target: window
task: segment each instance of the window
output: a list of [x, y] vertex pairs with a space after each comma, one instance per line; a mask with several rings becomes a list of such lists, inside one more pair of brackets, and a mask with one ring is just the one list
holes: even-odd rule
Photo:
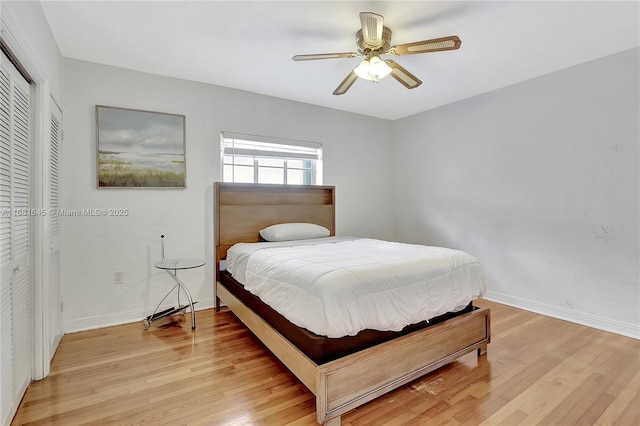
[[304, 185], [322, 185], [322, 145], [317, 143], [281, 139], [259, 136], [221, 132], [221, 142], [222, 182], [229, 182], [285, 184]]

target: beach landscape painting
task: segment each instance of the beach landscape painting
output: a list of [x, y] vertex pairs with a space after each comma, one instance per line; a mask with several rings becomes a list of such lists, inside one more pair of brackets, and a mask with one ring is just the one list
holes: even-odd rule
[[97, 183], [99, 188], [186, 188], [185, 121], [185, 116], [181, 115], [96, 105], [97, 151]]

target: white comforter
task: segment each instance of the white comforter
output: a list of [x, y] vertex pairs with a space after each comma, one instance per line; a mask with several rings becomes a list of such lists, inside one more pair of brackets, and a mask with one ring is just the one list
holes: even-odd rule
[[464, 252], [446, 248], [389, 242], [371, 239], [350, 239], [331, 237], [293, 242], [236, 244], [227, 253], [227, 269], [249, 291], [257, 296], [292, 322], [317, 334], [332, 337], [354, 335], [365, 329], [398, 331], [407, 325], [430, 319], [450, 311], [460, 310], [472, 300], [483, 295], [485, 288], [481, 265], [474, 257]]

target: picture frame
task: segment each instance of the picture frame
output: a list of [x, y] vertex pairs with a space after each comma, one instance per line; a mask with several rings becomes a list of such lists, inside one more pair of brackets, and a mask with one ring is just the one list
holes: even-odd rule
[[100, 105], [95, 106], [96, 127], [96, 178], [98, 188], [186, 188], [186, 132], [184, 115]]

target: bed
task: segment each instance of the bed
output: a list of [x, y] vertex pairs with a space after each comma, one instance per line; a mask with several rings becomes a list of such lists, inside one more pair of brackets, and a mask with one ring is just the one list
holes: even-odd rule
[[228, 251], [238, 243], [256, 243], [262, 241], [259, 231], [273, 224], [302, 222], [316, 224], [328, 229], [331, 236], [335, 236], [335, 188], [331, 186], [301, 186], [224, 183], [216, 182], [214, 214], [216, 269], [216, 298], [217, 308], [223, 302], [316, 397], [317, 422], [326, 425], [339, 425], [342, 414], [475, 350], [479, 356], [485, 355], [490, 339], [490, 312], [488, 308], [478, 308], [469, 303], [461, 309], [392, 332], [366, 330], [340, 340], [319, 335], [294, 324], [250, 294], [220, 265], [226, 262]]

